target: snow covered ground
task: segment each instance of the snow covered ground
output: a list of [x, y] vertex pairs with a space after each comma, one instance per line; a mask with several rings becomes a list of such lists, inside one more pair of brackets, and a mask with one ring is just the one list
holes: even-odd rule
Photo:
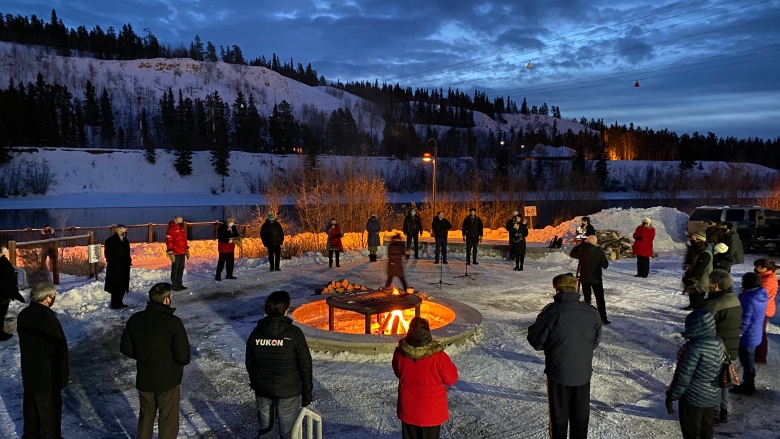
[[[479, 310], [485, 319], [479, 335], [468, 344], [447, 349], [460, 371], [460, 379], [449, 393], [451, 417], [442, 430], [443, 438], [547, 438], [547, 408], [542, 354], [531, 349], [526, 340], [527, 329], [543, 306], [552, 300], [551, 278], [557, 274], [576, 271], [576, 261], [561, 253], [549, 253], [543, 258], [526, 261], [524, 272], [514, 272], [504, 260], [481, 258], [475, 280], [452, 278], [464, 272], [463, 254], [452, 254], [442, 276], [453, 285], [440, 290], [429, 284], [440, 275], [429, 254], [407, 261], [406, 273], [411, 285], [432, 295], [463, 302]], [[591, 400], [590, 438], [681, 438], [676, 416], [665, 414], [664, 392], [673, 372], [675, 354], [680, 345], [687, 298], [679, 294], [685, 215], [672, 209], [658, 207], [649, 209], [611, 210], [590, 215], [597, 228], [631, 232], [645, 215], [655, 220], [658, 257], [652, 260], [650, 278], [635, 279], [635, 258], [612, 261], [605, 273], [607, 311], [612, 324], [605, 328], [600, 347], [595, 352]], [[282, 272], [268, 273], [266, 259], [237, 261], [236, 281], [213, 281], [216, 258], [198, 254], [189, 261], [184, 279], [189, 291], [174, 295], [173, 304], [188, 330], [194, 359], [185, 369], [182, 389], [181, 438], [252, 438], [257, 434], [253, 398], [244, 367], [244, 343], [261, 314], [266, 295], [281, 288], [299, 297], [311, 294], [313, 286], [344, 278], [371, 286], [383, 284], [385, 263], [370, 264], [364, 251], [344, 254], [341, 268], [328, 269], [326, 258], [312, 254], [281, 263]], [[68, 336], [71, 359], [71, 380], [64, 394], [64, 438], [134, 438], [139, 400], [134, 386], [135, 364], [119, 354], [119, 337], [128, 317], [145, 306], [148, 289], [157, 282], [169, 280], [168, 264], [155, 253], [134, 249], [134, 267], [127, 310], [108, 310], [108, 295], [102, 291], [102, 282], [68, 279], [58, 288], [61, 295], [54, 307]], [[314, 355], [314, 402], [310, 408], [323, 416], [326, 438], [399, 438], [400, 424], [395, 415], [397, 381], [392, 372], [389, 355], [369, 356], [318, 353]], [[769, 324], [769, 365], [758, 368], [757, 385], [760, 389], [753, 397], [731, 396], [730, 423], [716, 428], [716, 437], [764, 438], [778, 437], [780, 419], [774, 409], [780, 401], [780, 377], [774, 370], [780, 361], [780, 318], [776, 317]], [[22, 431], [22, 393], [17, 336], [0, 345], [0, 437], [19, 437]], [[747, 255], [745, 265], [733, 267], [734, 276], [741, 276], [759, 255]], [[547, 232], [562, 235], [579, 221], [573, 220]], [[15, 302], [9, 314], [13, 318], [22, 307]]]

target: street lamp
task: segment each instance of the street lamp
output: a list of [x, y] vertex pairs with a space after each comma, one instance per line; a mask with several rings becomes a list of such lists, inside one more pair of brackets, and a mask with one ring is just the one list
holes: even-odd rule
[[436, 168], [437, 150], [438, 148], [436, 140], [430, 137], [427, 143], [429, 146], [432, 141], [434, 145], [433, 148], [433, 157], [429, 152], [425, 152], [422, 158], [424, 162], [433, 162], [433, 168], [432, 181], [433, 179], [432, 188], [433, 213], [434, 217], [437, 213], [436, 208]]

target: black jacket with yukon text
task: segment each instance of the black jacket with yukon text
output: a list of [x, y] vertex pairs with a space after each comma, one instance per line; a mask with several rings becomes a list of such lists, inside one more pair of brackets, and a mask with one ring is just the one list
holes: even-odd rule
[[312, 360], [308, 345], [301, 329], [293, 325], [292, 320], [285, 316], [275, 316], [261, 319], [247, 340], [246, 353], [246, 366], [250, 381], [250, 385], [257, 395], [262, 397], [287, 399], [302, 395], [302, 406], [308, 405], [312, 400], [313, 381], [312, 374]]
[[602, 322], [598, 311], [592, 306], [579, 300], [579, 295], [574, 289], [562, 288], [560, 292], [554, 296], [554, 302], [546, 307], [537, 317], [536, 322], [528, 328], [527, 340], [535, 350], [545, 350], [545, 372], [549, 379], [566, 386], [582, 386], [591, 380], [593, 352], [600, 342]]

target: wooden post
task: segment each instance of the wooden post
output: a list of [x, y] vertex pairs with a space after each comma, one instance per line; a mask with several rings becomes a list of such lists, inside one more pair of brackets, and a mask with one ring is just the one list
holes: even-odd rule
[[152, 223], [149, 223], [147, 227], [148, 227], [148, 243], [153, 243], [154, 241], [154, 236], [153, 231], [154, 227]]
[[[59, 285], [59, 253], [58, 249], [54, 251], [55, 255], [52, 259], [52, 276], [54, 285]], [[56, 240], [55, 245], [59, 247]]]
[[9, 254], [9, 260], [13, 266], [16, 266], [16, 241], [12, 240], [11, 239], [8, 243], [9, 247], [8, 246]]
[[[97, 277], [96, 268], [97, 263], [88, 263], [89, 266], [88, 279], [95, 278], [97, 281]], [[89, 232], [88, 235], [88, 246], [94, 244], [94, 237], [93, 232]], [[113, 225], [112, 228], [113, 230]], [[89, 260], [89, 255], [88, 258]]]

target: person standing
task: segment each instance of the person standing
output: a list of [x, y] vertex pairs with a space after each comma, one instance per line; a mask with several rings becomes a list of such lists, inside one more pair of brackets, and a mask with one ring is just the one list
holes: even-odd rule
[[24, 438], [61, 438], [62, 391], [67, 385], [69, 376], [68, 349], [66, 336], [56, 315], [51, 309], [56, 299], [56, 291], [53, 284], [46, 282], [33, 287], [30, 294], [30, 304], [19, 313], [17, 320], [17, 331], [19, 338], [22, 380], [24, 392], [23, 397]]
[[581, 219], [581, 225], [577, 228], [577, 232], [578, 238], [585, 238], [589, 236], [593, 236], [596, 234], [594, 226], [592, 225], [588, 216], [583, 216]]
[[512, 233], [510, 229], [514, 227], [513, 226], [515, 222], [515, 217], [520, 213], [517, 211], [513, 211], [512, 214], [506, 223], [505, 228], [510, 236], [509, 241], [510, 249], [508, 257], [509, 262], [510, 261], [514, 259], [514, 253], [512, 252], [511, 239], [511, 235]]
[[111, 309], [120, 309], [128, 307], [123, 302], [123, 298], [129, 290], [130, 274], [132, 263], [130, 244], [127, 238], [127, 227], [122, 224], [115, 225], [115, 233], [104, 242], [104, 253], [107, 264], [104, 291], [110, 293], [111, 297], [111, 301], [110, 305]]
[[763, 258], [754, 261], [754, 271], [761, 276], [762, 284], [767, 291], [768, 299], [765, 319], [764, 320], [762, 332], [762, 340], [755, 352], [755, 364], [767, 364], [768, 343], [766, 331], [768, 320], [775, 316], [776, 308], [775, 300], [778, 288], [778, 283], [776, 274], [777, 266], [773, 261]]
[[26, 302], [19, 292], [18, 287], [17, 276], [13, 266], [7, 258], [8, 250], [7, 246], [4, 242], [0, 247], [0, 342], [9, 340], [13, 335], [3, 331], [5, 317], [10, 305], [11, 300], [17, 300], [23, 303]]
[[649, 265], [650, 259], [653, 255], [653, 242], [655, 235], [655, 231], [649, 218], [644, 218], [641, 225], [637, 227], [633, 235], [634, 241], [632, 248], [632, 252], [637, 258], [637, 274], [633, 277], [638, 277], [647, 278], [649, 274]]
[[217, 231], [218, 245], [218, 262], [216, 270], [215, 280], [220, 282], [223, 268], [226, 270], [226, 279], [237, 279], [233, 275], [236, 243], [240, 241], [240, 235], [235, 224], [235, 218], [232, 216], [227, 216], [225, 223], [221, 223]]
[[[729, 273], [718, 269], [708, 275], [709, 295], [702, 305], [702, 309], [712, 314], [715, 323], [717, 335], [723, 341], [726, 351], [731, 359], [736, 361], [740, 342], [740, 330], [742, 319], [742, 307], [738, 299], [733, 293], [733, 280]], [[715, 424], [728, 423], [728, 390], [724, 387], [721, 392], [720, 406], [716, 408]]]
[[185, 258], [189, 260], [190, 254], [187, 239], [187, 231], [181, 216], [176, 216], [169, 224], [166, 234], [166, 242], [167, 254], [172, 263], [171, 279], [171, 283], [173, 291], [179, 291], [188, 289], [182, 283], [185, 264]]
[[[40, 269], [45, 271], [48, 270], [47, 261], [47, 257], [51, 262], [52, 264], [56, 263], [57, 257], [57, 242], [47, 242], [42, 245], [41, 250], [41, 260]], [[56, 238], [54, 231], [50, 225], [46, 224], [42, 230], [41, 228], [41, 240], [48, 240]]]
[[250, 386], [255, 393], [255, 397], [259, 426], [258, 439], [274, 438], [276, 424], [281, 437], [286, 439], [291, 437], [292, 429], [301, 407], [307, 407], [313, 400], [313, 387], [312, 360], [308, 345], [302, 330], [293, 324], [288, 315], [290, 296], [286, 291], [275, 291], [267, 297], [264, 307], [266, 316], [259, 321], [247, 340], [245, 362], [250, 381]]
[[598, 239], [595, 235], [591, 235], [586, 238], [584, 243], [576, 247], [570, 252], [570, 256], [579, 260], [580, 270], [580, 282], [582, 286], [583, 294], [586, 303], [591, 304], [591, 290], [595, 298], [598, 310], [602, 320], [603, 324], [611, 324], [606, 315], [602, 270], [608, 268], [609, 264], [604, 252], [597, 244]]
[[524, 218], [516, 212], [516, 215], [508, 229], [509, 234], [510, 254], [514, 255], [515, 263], [514, 271], [523, 271], [524, 258], [526, 253], [527, 244], [526, 243], [526, 238], [529, 233], [526, 223], [526, 219]]
[[727, 245], [723, 243], [719, 243], [714, 246], [713, 251], [713, 269], [721, 269], [729, 273], [733, 263], [733, 258], [732, 254], [728, 251], [729, 249]]
[[399, 380], [397, 406], [397, 415], [402, 424], [402, 439], [439, 439], [441, 426], [449, 417], [446, 386], [453, 386], [458, 380], [458, 370], [441, 345], [431, 335], [429, 322], [421, 317], [414, 317], [409, 324], [409, 329], [405, 337], [401, 339], [393, 354], [392, 365], [394, 373]]
[[556, 293], [551, 304], [547, 305], [537, 317], [535, 323], [528, 328], [527, 340], [534, 350], [544, 350], [547, 381], [550, 439], [566, 439], [568, 430], [570, 439], [582, 439], [587, 438], [590, 408], [590, 390], [593, 353], [600, 341], [602, 326], [599, 314], [595, 308], [580, 301], [577, 291], [577, 279], [572, 273], [566, 273], [554, 277], [552, 283]]
[[476, 208], [471, 208], [468, 215], [464, 220], [462, 226], [462, 231], [463, 239], [466, 244], [466, 264], [470, 265], [470, 258], [474, 265], [478, 265], [477, 258], [477, 252], [478, 244], [482, 241], [483, 233], [483, 224], [481, 219], [476, 214]]
[[149, 301], [145, 310], [134, 314], [129, 318], [121, 337], [120, 350], [123, 355], [136, 361], [137, 372], [136, 385], [139, 395], [138, 439], [152, 439], [155, 417], [159, 413], [158, 425], [159, 439], [174, 439], [178, 436], [179, 425], [180, 388], [184, 366], [190, 363], [191, 357], [189, 340], [181, 319], [173, 314], [175, 309], [171, 307], [172, 295], [172, 285], [167, 283], [158, 283], [149, 290]]
[[684, 308], [684, 310], [698, 309], [702, 306], [706, 292], [710, 290], [709, 275], [712, 271], [712, 254], [708, 248], [705, 234], [702, 232], [697, 232], [692, 235], [689, 251], [690, 264], [685, 264], [686, 271], [682, 279], [685, 289], [689, 296], [689, 305]]
[[678, 350], [676, 366], [672, 380], [666, 392], [665, 404], [669, 414], [674, 414], [673, 402], [679, 399], [679, 420], [683, 439], [713, 439], [713, 414], [720, 398], [719, 377], [723, 363], [723, 351], [722, 342], [716, 334], [716, 326], [712, 315], [703, 309], [698, 309], [690, 313], [685, 320], [685, 333], [686, 343]]
[[340, 253], [343, 249], [342, 239], [343, 235], [340, 226], [335, 218], [331, 218], [329, 223], [325, 230], [327, 237], [327, 248], [329, 256], [329, 267], [333, 267], [333, 258], [335, 253], [336, 267], [340, 267], [339, 260]]
[[450, 222], [445, 217], [443, 211], [439, 211], [432, 221], [432, 230], [435, 241], [435, 259], [434, 263], [438, 265], [440, 256], [442, 264], [448, 264], [447, 259], [448, 232], [452, 227]]
[[380, 244], [380, 235], [379, 235], [381, 228], [379, 220], [376, 217], [376, 213], [371, 213], [366, 225], [366, 230], [368, 234], [367, 243], [369, 251], [369, 258], [370, 262], [377, 262], [377, 251]]
[[720, 241], [727, 245], [729, 249], [729, 252], [732, 256], [734, 265], [744, 264], [744, 251], [742, 242], [736, 230], [736, 222], [727, 221], [722, 223], [721, 222], [722, 233], [720, 236]]
[[[405, 217], [403, 225], [403, 231], [406, 236], [406, 246], [411, 248], [413, 241], [414, 248], [415, 259], [419, 259], [418, 244], [418, 239], [422, 232], [422, 225], [420, 216], [417, 213], [415, 209], [412, 209], [410, 213]], [[410, 255], [407, 255], [406, 258], [409, 259]]]
[[391, 238], [391, 242], [388, 247], [388, 254], [387, 277], [386, 283], [383, 287], [386, 289], [391, 287], [393, 278], [397, 276], [400, 280], [405, 292], [408, 287], [404, 274], [403, 260], [405, 255], [408, 255], [409, 250], [407, 246], [405, 248], [400, 234], [396, 234]]
[[261, 228], [260, 233], [262, 243], [268, 248], [268, 256], [270, 271], [280, 271], [280, 267], [281, 247], [284, 241], [284, 234], [282, 226], [275, 218], [274, 214], [270, 213]]
[[760, 275], [750, 271], [742, 276], [742, 291], [738, 298], [743, 310], [742, 317], [738, 353], [740, 363], [743, 369], [743, 376], [741, 384], [730, 390], [732, 394], [752, 395], [756, 392], [755, 383], [756, 370], [755, 363], [755, 350], [762, 342], [762, 328], [766, 313], [768, 298], [766, 290], [762, 284]]

